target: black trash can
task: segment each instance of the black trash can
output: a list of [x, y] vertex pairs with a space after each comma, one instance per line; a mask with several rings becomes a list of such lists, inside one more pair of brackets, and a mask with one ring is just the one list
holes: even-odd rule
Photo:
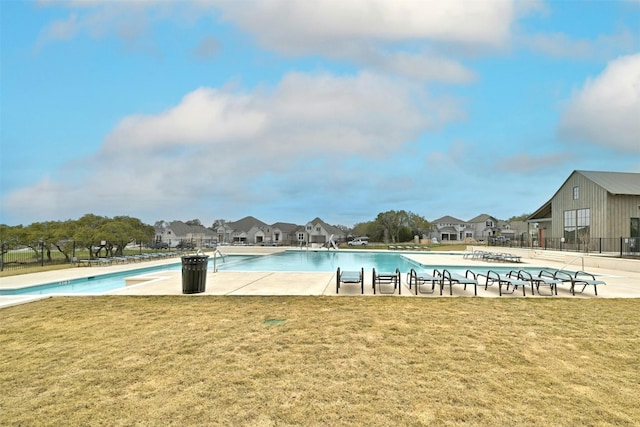
[[187, 256], [182, 256], [182, 282], [183, 294], [191, 294], [204, 292], [206, 287], [206, 280], [208, 261], [209, 255], [189, 255]]

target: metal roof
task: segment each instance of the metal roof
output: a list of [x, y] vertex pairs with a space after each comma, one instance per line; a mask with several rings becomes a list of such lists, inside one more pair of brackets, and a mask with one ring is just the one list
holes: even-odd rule
[[603, 172], [597, 171], [575, 171], [600, 186], [613, 195], [640, 195], [640, 173]]

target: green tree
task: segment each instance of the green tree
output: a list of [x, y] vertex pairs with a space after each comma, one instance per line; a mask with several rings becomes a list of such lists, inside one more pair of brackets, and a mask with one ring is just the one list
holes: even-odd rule
[[224, 219], [216, 219], [212, 224], [212, 225], [210, 228], [215, 231], [218, 227], [223, 226], [228, 222]]
[[401, 234], [407, 226], [408, 222], [408, 214], [404, 211], [398, 211], [393, 210], [377, 214], [376, 222], [382, 227], [384, 233], [383, 241], [387, 242], [389, 240], [394, 243], [400, 242]]
[[355, 236], [367, 236], [372, 241], [382, 241], [384, 234], [383, 230], [377, 222], [373, 221], [358, 223], [353, 226], [352, 233]]
[[431, 227], [430, 223], [424, 217], [408, 211], [407, 216], [407, 225], [413, 235], [418, 235], [421, 239], [428, 233]]
[[47, 260], [51, 261], [51, 243], [56, 240], [57, 232], [57, 223], [53, 221], [49, 221], [47, 222], [39, 222], [33, 223], [22, 229], [22, 234], [21, 238], [22, 244], [31, 249], [34, 253], [34, 258], [40, 259], [46, 252]]
[[[99, 216], [92, 214], [86, 214], [75, 222], [73, 233], [73, 239], [80, 245], [88, 249], [90, 254], [90, 258], [97, 257], [101, 249], [101, 228], [108, 219], [105, 217]], [[99, 247], [94, 254], [93, 249], [95, 247]]]
[[66, 261], [69, 262], [75, 246], [73, 239], [73, 233], [75, 221], [71, 220], [56, 222], [54, 237], [51, 242], [51, 245], [64, 255]]
[[[15, 226], [9, 226], [4, 224], [0, 224], [0, 242], [2, 254], [6, 254], [9, 250], [17, 248], [20, 244], [20, 236], [23, 225]], [[4, 266], [0, 266], [0, 267], [4, 268]]]
[[106, 220], [100, 227], [100, 233], [101, 239], [107, 243], [105, 247], [108, 256], [122, 256], [125, 246], [134, 241], [139, 242], [148, 242], [153, 240], [155, 230], [153, 226], [143, 224], [139, 219], [133, 218], [126, 216], [119, 216]]
[[344, 233], [347, 234], [351, 231], [349, 227], [344, 225], [338, 224], [333, 226], [340, 230]]
[[525, 221], [531, 214], [522, 214], [518, 216], [514, 216], [508, 219], [507, 222], [521, 221]]

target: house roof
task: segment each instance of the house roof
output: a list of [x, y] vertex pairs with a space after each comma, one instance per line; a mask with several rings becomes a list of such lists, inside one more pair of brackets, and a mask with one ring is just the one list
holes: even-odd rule
[[491, 216], [487, 214], [481, 214], [467, 221], [469, 223], [483, 223], [490, 219], [496, 222], [498, 221], [496, 218]]
[[250, 228], [257, 227], [267, 227], [267, 224], [251, 216], [246, 217], [234, 222], [229, 223], [230, 228], [237, 232], [248, 231], [252, 229]]
[[213, 231], [201, 225], [189, 225], [181, 221], [172, 221], [167, 228], [171, 229], [174, 235], [179, 237], [182, 236], [186, 236], [189, 234], [194, 234], [213, 235]]
[[640, 195], [640, 173], [603, 172], [595, 171], [574, 171], [574, 172], [582, 175], [600, 186], [613, 195]]
[[434, 224], [463, 224], [466, 222], [464, 221], [459, 219], [451, 216], [445, 216], [438, 219], [431, 221]]
[[291, 223], [279, 222], [272, 224], [272, 228], [277, 228], [285, 232], [292, 232], [296, 230], [299, 226], [295, 224]]
[[317, 224], [319, 223], [326, 231], [335, 235], [342, 235], [346, 234], [340, 229], [336, 227], [329, 224], [328, 224], [318, 217], [317, 217], [313, 220], [308, 222], [310, 223], [307, 224]]
[[549, 200], [526, 219], [529, 222], [534, 222], [537, 220], [550, 220], [552, 215], [552, 211], [551, 200]]

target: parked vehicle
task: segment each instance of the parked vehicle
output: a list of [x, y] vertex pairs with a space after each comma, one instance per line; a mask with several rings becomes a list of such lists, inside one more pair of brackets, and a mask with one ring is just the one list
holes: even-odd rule
[[155, 242], [154, 242], [149, 246], [153, 249], [169, 249], [169, 245], [167, 242], [157, 241]]
[[195, 244], [191, 242], [181, 242], [175, 247], [178, 249], [195, 249]]
[[497, 245], [505, 245], [509, 243], [510, 242], [510, 238], [505, 236], [498, 236], [494, 237], [491, 237], [489, 241], [491, 243]]
[[348, 242], [348, 245], [351, 246], [366, 246], [368, 243], [368, 237], [358, 237]]

